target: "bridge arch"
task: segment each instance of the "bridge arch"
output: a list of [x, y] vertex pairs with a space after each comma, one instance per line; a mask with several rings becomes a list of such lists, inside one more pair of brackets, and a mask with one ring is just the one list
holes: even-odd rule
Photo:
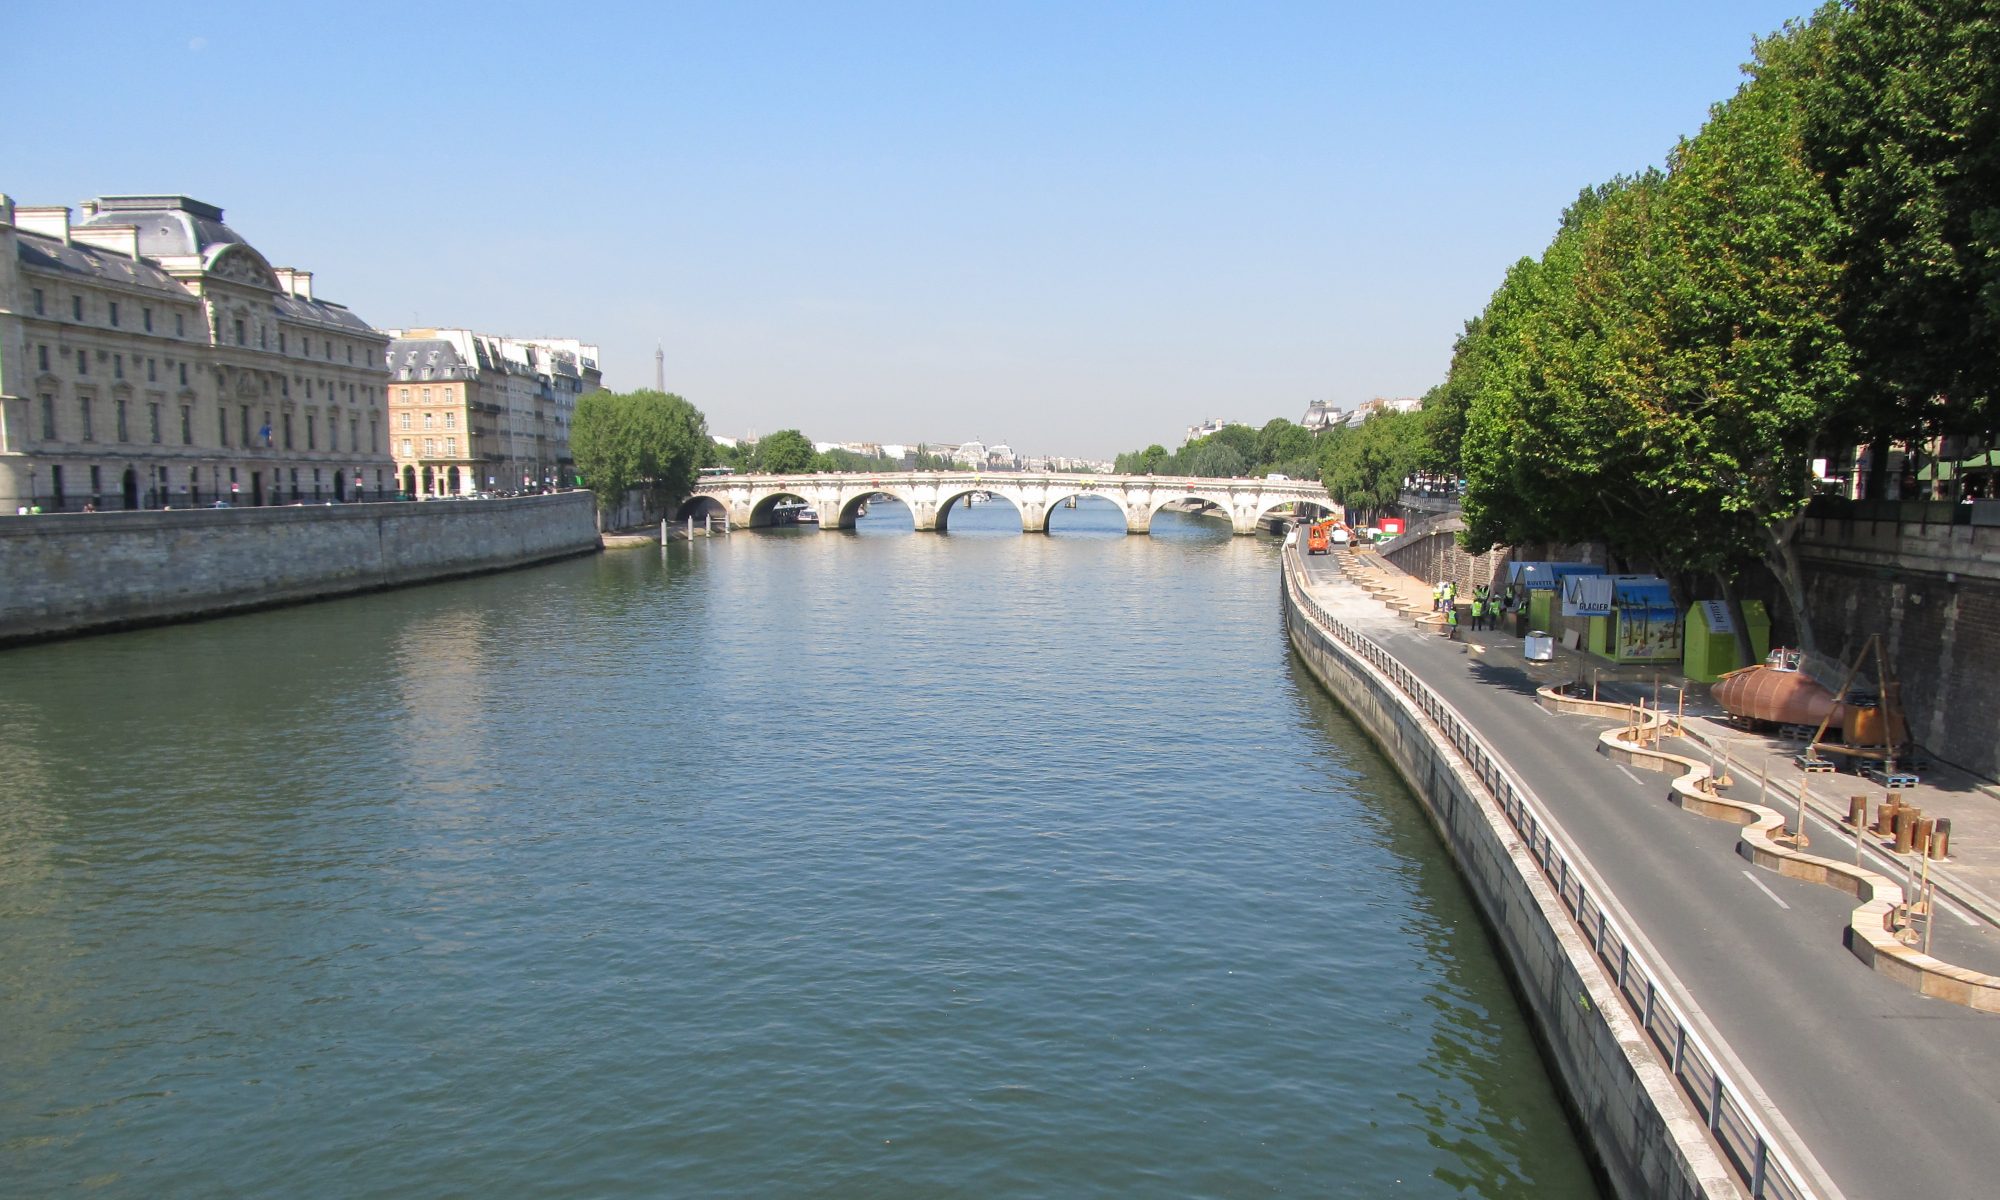
[[1001, 484], [974, 479], [970, 484], [941, 487], [937, 493], [935, 523], [935, 532], [948, 532], [948, 523], [954, 508], [969, 507], [968, 498], [975, 494], [997, 496], [1015, 510], [1018, 525], [1025, 530], [1025, 522], [1021, 518], [1024, 507], [1018, 492]]
[[911, 497], [900, 492], [893, 486], [887, 487], [871, 482], [867, 486], [843, 489], [838, 503], [833, 512], [820, 512], [821, 529], [854, 529], [860, 506], [874, 498], [885, 496], [895, 500], [909, 509], [914, 517], [916, 507]]
[[1203, 487], [1194, 487], [1176, 491], [1155, 491], [1146, 515], [1145, 527], [1148, 531], [1159, 513], [1171, 505], [1176, 505], [1188, 500], [1201, 500], [1220, 509], [1233, 525], [1235, 512], [1231, 497], [1226, 490], [1215, 490]]

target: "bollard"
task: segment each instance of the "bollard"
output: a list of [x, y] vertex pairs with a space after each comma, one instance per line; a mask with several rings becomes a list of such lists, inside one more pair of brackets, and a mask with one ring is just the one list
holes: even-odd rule
[[1866, 819], [1867, 801], [1865, 796], [1849, 796], [1849, 806], [1847, 824], [1858, 830], [1864, 826]]
[[1937, 819], [1934, 830], [1930, 849], [1932, 859], [1943, 859], [1948, 856], [1951, 824], [1950, 817], [1942, 817]]
[[1928, 858], [1934, 832], [1935, 818], [1921, 817], [1915, 823], [1915, 831], [1913, 837], [1913, 845], [1916, 853]]
[[1892, 797], [1887, 797], [1877, 810], [1877, 821], [1872, 831], [1879, 836], [1887, 836], [1893, 831], [1896, 814], [1900, 807], [1900, 803]]
[[1899, 807], [1894, 820], [1894, 849], [1897, 854], [1907, 854], [1911, 851], [1913, 843], [1913, 835], [1916, 818], [1915, 809]]

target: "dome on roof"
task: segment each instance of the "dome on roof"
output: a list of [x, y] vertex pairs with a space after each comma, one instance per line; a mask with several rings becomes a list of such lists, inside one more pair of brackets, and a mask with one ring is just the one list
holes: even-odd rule
[[224, 223], [222, 209], [184, 196], [111, 196], [98, 198], [83, 207], [88, 215], [79, 226], [136, 226], [140, 253], [148, 257], [197, 256], [217, 245], [248, 243]]

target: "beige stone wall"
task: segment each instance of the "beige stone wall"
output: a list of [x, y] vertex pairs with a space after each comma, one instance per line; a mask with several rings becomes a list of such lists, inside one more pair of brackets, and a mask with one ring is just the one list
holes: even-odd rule
[[587, 552], [599, 547], [592, 494], [572, 492], [504, 500], [55, 515], [0, 520], [0, 644], [224, 613], [500, 569]]

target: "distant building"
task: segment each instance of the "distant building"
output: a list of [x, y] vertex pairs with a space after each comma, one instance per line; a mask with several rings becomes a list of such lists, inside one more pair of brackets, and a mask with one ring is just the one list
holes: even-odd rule
[[386, 446], [383, 350], [388, 338], [340, 305], [314, 297], [311, 272], [275, 267], [224, 222], [222, 209], [181, 195], [106, 196], [81, 204], [75, 220], [67, 206], [23, 207], [0, 197], [0, 511], [144, 508], [379, 498], [394, 490]]
[[951, 453], [951, 457], [956, 464], [967, 469], [977, 470], [986, 467], [987, 449], [983, 442], [973, 440], [961, 444]]
[[1300, 424], [1305, 429], [1316, 432], [1340, 424], [1342, 417], [1342, 410], [1328, 401], [1314, 400], [1309, 403]]
[[1363, 402], [1348, 414], [1341, 423], [1348, 427], [1356, 427], [1370, 417], [1382, 412], [1412, 412], [1422, 409], [1422, 400], [1418, 398], [1382, 398], [1378, 397]]
[[1241, 422], [1227, 421], [1220, 418], [1212, 418], [1200, 423], [1188, 427], [1183, 444], [1191, 442], [1200, 438], [1210, 436], [1231, 425], [1241, 424]]
[[391, 377], [389, 408], [391, 446], [402, 493], [418, 497], [461, 495], [487, 489], [514, 491], [568, 483], [571, 470], [570, 429], [579, 396], [603, 388], [597, 347], [571, 339], [515, 339], [458, 329], [392, 330], [386, 358]]

